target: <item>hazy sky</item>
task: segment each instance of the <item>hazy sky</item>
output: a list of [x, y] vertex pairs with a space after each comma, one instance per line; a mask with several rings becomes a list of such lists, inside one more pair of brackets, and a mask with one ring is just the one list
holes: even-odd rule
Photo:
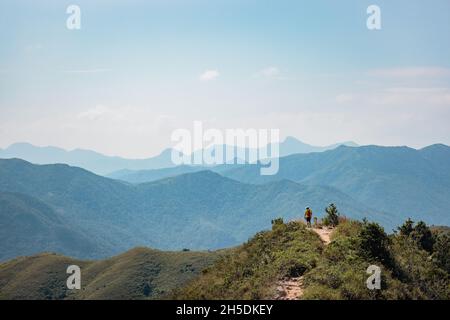
[[[177, 128], [191, 129], [194, 120], [202, 120], [206, 128], [279, 128], [282, 137], [292, 135], [307, 143], [322, 145], [348, 140], [361, 144], [406, 145], [417, 147], [439, 142], [450, 144], [450, 0], [392, 0], [264, 1], [260, 0], [148, 1], [39, 1], [1, 0], [0, 5], [0, 149], [16, 142], [28, 142], [39, 145], [54, 145], [68, 149], [77, 148], [91, 149], [108, 154], [135, 157], [150, 156], [171, 145], [170, 134]], [[372, 32], [366, 28], [367, 8], [371, 3], [381, 7], [382, 30]], [[81, 30], [66, 29], [66, 9], [71, 3], [81, 7]]]

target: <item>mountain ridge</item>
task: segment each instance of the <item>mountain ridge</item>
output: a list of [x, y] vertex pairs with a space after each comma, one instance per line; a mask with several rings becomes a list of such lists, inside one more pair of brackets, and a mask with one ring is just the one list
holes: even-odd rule
[[[198, 249], [215, 249], [232, 246], [244, 241], [254, 232], [270, 227], [269, 221], [278, 215], [289, 219], [300, 216], [307, 205], [318, 208], [316, 214], [330, 202], [338, 203], [348, 215], [360, 218], [360, 214], [376, 217], [391, 224], [389, 216], [373, 210], [336, 189], [331, 187], [309, 186], [284, 181], [271, 184], [257, 186], [243, 183], [209, 171], [186, 174], [149, 183], [133, 185], [96, 175], [83, 169], [66, 165], [35, 165], [22, 160], [0, 160], [0, 191], [21, 193], [36, 198], [52, 208], [75, 231], [88, 234], [99, 247], [87, 252], [79, 258], [106, 257], [140, 245], [169, 250], [185, 248]], [[29, 246], [33, 248], [32, 240]], [[21, 254], [19, 249], [16, 254]]]
[[[167, 148], [163, 150], [157, 155], [152, 157], [137, 159], [126, 158], [118, 156], [109, 156], [92, 150], [77, 148], [70, 150], [52, 146], [45, 146], [41, 147], [25, 142], [19, 142], [11, 145], [4, 149], [0, 149], [0, 158], [20, 158], [36, 164], [48, 164], [63, 163], [84, 168], [92, 172], [102, 175], [110, 175], [121, 170], [149, 170], [176, 167], [171, 159], [172, 148]], [[287, 137], [280, 145], [281, 156], [294, 153], [303, 152], [323, 151], [337, 146], [344, 143], [339, 143], [323, 147], [314, 146], [304, 143], [293, 137]], [[227, 150], [232, 147], [223, 145]], [[343, 142], [354, 145], [354, 142]]]
[[244, 183], [261, 183], [288, 178], [296, 182], [312, 185], [328, 185], [338, 189], [373, 208], [388, 212], [396, 212], [403, 220], [409, 216], [423, 218], [423, 211], [428, 212], [425, 218], [436, 217], [431, 223], [450, 224], [450, 217], [445, 212], [450, 204], [449, 200], [450, 190], [450, 147], [443, 145], [437, 145], [427, 149], [415, 149], [407, 147], [385, 147], [373, 146], [351, 147], [341, 146], [335, 149], [320, 153], [298, 154], [280, 158], [279, 171], [275, 176], [260, 176], [258, 165], [251, 165], [244, 167], [232, 169], [221, 174]]
[[[260, 176], [258, 165], [245, 165], [237, 167], [221, 167], [219, 173], [201, 167], [196, 171], [165, 178], [148, 183], [132, 184], [97, 175], [84, 169], [63, 164], [47, 165], [35, 165], [20, 159], [0, 160], [0, 192], [13, 192], [25, 195], [44, 203], [77, 234], [87, 234], [98, 246], [88, 250], [82, 258], [106, 257], [139, 245], [143, 245], [163, 249], [215, 249], [234, 245], [243, 241], [252, 233], [269, 227], [268, 221], [278, 216], [288, 219], [301, 216], [305, 206], [311, 206], [316, 217], [324, 213], [322, 209], [331, 202], [336, 203], [351, 218], [361, 219], [365, 217], [378, 221], [389, 229], [408, 217], [424, 220], [428, 223], [441, 225], [450, 224], [447, 212], [450, 190], [450, 175], [446, 174], [450, 161], [448, 147], [441, 144], [418, 150], [406, 147], [343, 147], [320, 153], [298, 154], [280, 158], [280, 172], [274, 176]], [[26, 214], [33, 216], [34, 208], [24, 208]], [[0, 253], [0, 259], [12, 257], [5, 251]], [[30, 252], [19, 249], [17, 255]], [[64, 248], [61, 253], [73, 252]], [[30, 248], [41, 249], [30, 243]]]

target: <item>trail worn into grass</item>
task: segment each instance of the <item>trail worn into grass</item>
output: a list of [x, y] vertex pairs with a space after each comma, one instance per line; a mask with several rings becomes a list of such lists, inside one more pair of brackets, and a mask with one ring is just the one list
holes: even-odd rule
[[312, 228], [312, 230], [318, 234], [325, 245], [328, 245], [331, 241], [330, 236], [331, 238], [332, 229], [328, 228]]
[[[304, 292], [303, 285], [303, 276], [295, 277], [287, 278], [280, 280], [277, 284], [277, 293], [276, 300], [296, 300], [300, 299]], [[317, 233], [321, 239], [324, 245], [328, 245], [331, 241], [331, 234], [333, 230], [328, 228], [311, 228], [311, 230]]]
[[303, 294], [303, 276], [299, 277], [287, 278], [279, 281], [277, 285], [277, 300], [298, 300]]

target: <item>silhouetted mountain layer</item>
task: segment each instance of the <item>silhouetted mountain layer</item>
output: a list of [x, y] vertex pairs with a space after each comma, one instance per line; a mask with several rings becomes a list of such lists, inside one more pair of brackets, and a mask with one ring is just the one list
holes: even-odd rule
[[388, 212], [394, 214], [393, 219], [396, 225], [408, 217], [424, 220], [432, 224], [450, 225], [450, 215], [449, 211], [450, 203], [450, 147], [443, 145], [434, 145], [420, 150], [404, 147], [384, 147], [374, 146], [352, 147], [341, 146], [336, 149], [319, 153], [299, 154], [281, 158], [279, 165], [279, 172], [272, 176], [260, 176], [258, 165], [248, 165], [226, 171], [221, 174], [231, 178], [246, 183], [264, 183], [285, 179], [289, 179], [299, 183], [310, 185], [325, 185], [338, 189], [368, 206], [381, 212]]
[[35, 164], [66, 164], [83, 168], [101, 175], [107, 174], [119, 170], [125, 169], [136, 170], [163, 168], [175, 166], [171, 160], [172, 149], [165, 149], [160, 155], [145, 159], [128, 159], [120, 157], [108, 156], [89, 150], [77, 149], [69, 151], [55, 147], [39, 147], [26, 143], [16, 143], [0, 151], [0, 158], [20, 158]]
[[[332, 202], [336, 203], [347, 216], [358, 218], [367, 216], [387, 224], [392, 220], [391, 216], [370, 209], [343, 193], [331, 187], [302, 185], [286, 180], [260, 185], [245, 184], [209, 171], [204, 171], [182, 175], [145, 184], [133, 185], [95, 175], [85, 170], [67, 165], [34, 165], [22, 160], [0, 160], [0, 191], [26, 194], [46, 204], [67, 226], [77, 233], [85, 234], [99, 247], [87, 249], [76, 257], [86, 258], [110, 256], [135, 246], [144, 245], [161, 249], [179, 249], [183, 248], [204, 249], [213, 249], [232, 246], [243, 242], [255, 232], [269, 227], [272, 219], [279, 216], [290, 219], [302, 217], [305, 206], [310, 205], [318, 216], [322, 213], [324, 207]], [[43, 236], [39, 232], [28, 234], [30, 240], [26, 252], [17, 248], [14, 254], [19, 255], [41, 252], [42, 247], [37, 241]], [[19, 233], [11, 234], [6, 230], [5, 238], [21, 237]], [[10, 257], [13, 249], [8, 249], [8, 255], [4, 252], [0, 252], [0, 257]], [[66, 254], [74, 251], [63, 248], [57, 252]], [[14, 215], [13, 210], [4, 214]]]
[[[117, 175], [116, 171], [139, 170], [151, 170], [165, 168], [170, 168], [175, 166], [171, 159], [172, 149], [168, 148], [159, 155], [145, 159], [128, 159], [120, 157], [108, 156], [89, 150], [77, 149], [69, 151], [59, 148], [50, 146], [46, 147], [38, 147], [28, 143], [16, 143], [5, 149], [0, 149], [0, 158], [19, 158], [35, 164], [55, 164], [60, 163], [80, 167], [92, 172], [103, 175], [110, 174]], [[354, 146], [357, 144], [351, 142], [347, 142], [324, 147], [319, 147], [306, 144], [292, 137], [288, 137], [286, 140], [279, 144], [280, 156], [283, 156], [298, 153], [317, 152], [332, 149], [342, 144]], [[234, 148], [223, 145], [225, 152], [234, 152]], [[239, 148], [245, 154], [247, 149]], [[190, 171], [184, 171], [185, 174]]]

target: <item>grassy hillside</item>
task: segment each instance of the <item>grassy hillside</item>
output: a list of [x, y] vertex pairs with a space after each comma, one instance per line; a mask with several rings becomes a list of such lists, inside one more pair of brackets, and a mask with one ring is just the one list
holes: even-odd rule
[[[433, 235], [428, 228], [421, 223], [413, 226], [409, 232], [404, 231], [388, 236], [378, 224], [348, 220], [341, 223], [333, 233], [332, 242], [326, 246], [321, 243], [317, 235], [305, 228], [302, 224], [295, 222], [285, 224], [275, 223], [271, 231], [259, 233], [246, 244], [232, 251], [183, 288], [177, 291], [172, 297], [179, 299], [269, 299], [276, 297], [277, 280], [285, 278], [302, 276], [303, 282], [301, 299], [450, 299], [450, 241], [447, 233], [437, 230]], [[366, 272], [369, 265], [378, 265], [381, 269], [381, 290], [369, 290], [366, 285], [366, 280], [369, 276]]]
[[[423, 223], [405, 222], [397, 233], [389, 235], [376, 223], [343, 220], [333, 232], [331, 244], [325, 245], [316, 233], [299, 222], [284, 223], [280, 218], [272, 222], [272, 230], [260, 232], [243, 245], [218, 252], [165, 252], [143, 248], [137, 248], [109, 259], [96, 261], [81, 261], [54, 254], [46, 253], [35, 256], [19, 258], [0, 264], [0, 299], [229, 299], [273, 299], [279, 297], [278, 288], [281, 279], [302, 278], [300, 299], [450, 299], [450, 236], [446, 228], [429, 228]], [[73, 264], [80, 266], [82, 271], [82, 290], [66, 290], [66, 267]], [[367, 274], [366, 269], [370, 264], [381, 267], [381, 290], [368, 290], [366, 284]]]
[[298, 276], [315, 267], [319, 261], [321, 253], [324, 247], [318, 235], [307, 229], [303, 224], [296, 222], [285, 223], [277, 222], [273, 224], [272, 230], [259, 233], [243, 245], [229, 252], [211, 267], [204, 271], [200, 277], [194, 280], [187, 286], [174, 294], [173, 298], [192, 299], [269, 299], [275, 297], [276, 284], [277, 280], [287, 276]]
[[[142, 248], [137, 248], [112, 258], [98, 261], [82, 261], [55, 254], [46, 253], [35, 256], [19, 258], [0, 264], [0, 299], [149, 299], [164, 298], [168, 293], [192, 279], [217, 259], [219, 253], [195, 252], [164, 252]], [[80, 266], [82, 290], [68, 290], [66, 286], [67, 277], [66, 270], [68, 266], [74, 264]]]
[[[389, 221], [390, 217], [371, 210], [345, 194], [331, 187], [301, 185], [293, 182], [284, 180], [257, 186], [243, 183], [223, 177], [213, 172], [205, 171], [182, 175], [146, 184], [132, 185], [95, 175], [85, 170], [64, 165], [50, 165], [38, 166], [17, 159], [13, 160], [0, 160], [0, 191], [16, 192], [29, 195], [44, 203], [54, 211], [74, 232], [86, 234], [92, 242], [98, 245], [97, 250], [86, 251], [74, 257], [85, 258], [104, 258], [130, 249], [137, 246], [145, 246], [167, 250], [179, 250], [183, 248], [198, 249], [214, 249], [239, 245], [256, 232], [270, 228], [270, 221], [275, 215], [290, 219], [300, 216], [307, 205], [317, 208], [316, 213], [321, 212], [324, 204], [332, 202], [337, 203], [348, 216], [359, 218], [366, 216], [375, 217], [381, 221]], [[41, 234], [33, 232], [27, 235], [29, 251], [15, 250], [16, 256], [41, 252], [40, 241]], [[21, 237], [21, 233], [17, 232], [12, 235], [6, 230], [5, 238]], [[58, 248], [57, 253], [70, 254], [63, 248]]]
[[[443, 248], [432, 248], [427, 252], [413, 237], [400, 234], [386, 236], [381, 228], [374, 223], [350, 221], [338, 227], [334, 234], [333, 241], [326, 247], [316, 268], [305, 274], [304, 280], [305, 290], [302, 299], [450, 299], [450, 270], [444, 266], [444, 260], [448, 260], [449, 256], [450, 243], [447, 241]], [[365, 271], [370, 264], [380, 266], [382, 279], [381, 290], [368, 290], [365, 282], [368, 276]], [[443, 253], [442, 249], [446, 252], [445, 257], [438, 258], [439, 253]], [[436, 235], [437, 240], [441, 235]]]

